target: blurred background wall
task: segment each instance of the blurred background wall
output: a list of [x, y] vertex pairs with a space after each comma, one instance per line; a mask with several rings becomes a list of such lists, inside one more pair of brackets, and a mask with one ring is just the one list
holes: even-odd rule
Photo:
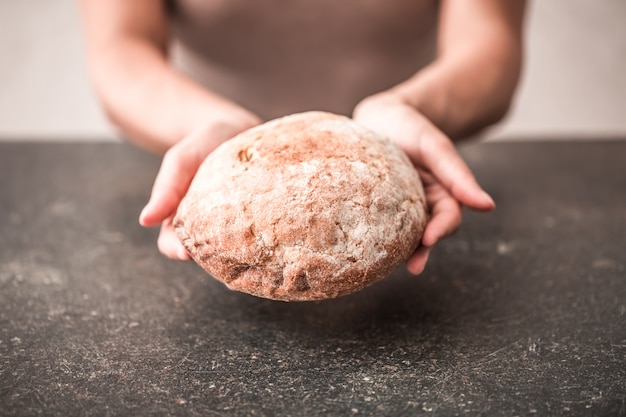
[[[626, 0], [535, 0], [530, 3], [527, 23], [526, 46], [527, 54], [523, 80], [513, 108], [506, 121], [486, 134], [487, 138], [498, 140], [547, 138], [570, 139], [575, 138], [626, 137]], [[87, 140], [112, 139], [116, 136], [105, 120], [92, 93], [84, 67], [81, 33], [75, 0], [0, 0], [0, 140], [26, 139], [51, 140], [83, 139]]]

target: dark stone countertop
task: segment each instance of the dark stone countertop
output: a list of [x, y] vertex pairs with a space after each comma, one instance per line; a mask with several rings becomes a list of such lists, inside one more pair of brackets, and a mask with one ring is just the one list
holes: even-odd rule
[[143, 229], [136, 223], [160, 161], [125, 144], [29, 143], [0, 143], [0, 416], [104, 416], [108, 415], [265, 416], [465, 416], [626, 416], [626, 142], [593, 142], [480, 144], [466, 147], [462, 152], [487, 190], [494, 195], [499, 207], [493, 214], [467, 213], [461, 232], [439, 245], [422, 277], [411, 277], [401, 268], [387, 279], [359, 293], [330, 301], [287, 304], [229, 291], [194, 264], [165, 260], [155, 248], [157, 229]]

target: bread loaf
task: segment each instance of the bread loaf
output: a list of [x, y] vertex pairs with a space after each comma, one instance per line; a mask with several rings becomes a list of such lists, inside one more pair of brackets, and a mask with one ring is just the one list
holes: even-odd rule
[[413, 253], [421, 239], [426, 221], [424, 192], [416, 171], [404, 153], [387, 139], [345, 117], [323, 112], [307, 112], [276, 119], [242, 133], [218, 147], [201, 165], [178, 209], [174, 222], [177, 234], [193, 259], [209, 273], [232, 289], [267, 298], [288, 301], [326, 299], [354, 292], [386, 276]]

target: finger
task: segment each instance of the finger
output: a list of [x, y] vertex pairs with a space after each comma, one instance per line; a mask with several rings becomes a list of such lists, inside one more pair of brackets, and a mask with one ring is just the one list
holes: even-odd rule
[[244, 124], [213, 123], [196, 130], [169, 150], [165, 155], [155, 181], [149, 201], [142, 211], [139, 221], [144, 226], [152, 226], [161, 223], [166, 217], [171, 216], [186, 193], [190, 183], [204, 159], [216, 148], [222, 143], [244, 130], [260, 122], [254, 119], [252, 123]]
[[165, 155], [154, 183], [150, 199], [140, 214], [140, 224], [144, 226], [152, 226], [161, 223], [166, 217], [171, 216], [185, 194], [201, 162], [201, 158], [188, 146], [181, 142], [180, 144], [170, 149]]
[[191, 259], [187, 251], [180, 241], [175, 232], [171, 216], [163, 221], [157, 242], [158, 248], [161, 253], [169, 258], [176, 260], [185, 261]]
[[457, 199], [463, 204], [474, 209], [488, 211], [496, 207], [493, 200], [479, 185], [474, 176], [457, 151], [453, 143], [440, 131], [434, 126], [429, 123], [428, 127], [421, 130], [416, 146], [408, 152], [409, 156], [414, 164], [426, 168]]
[[425, 165], [431, 172], [459, 202], [473, 209], [488, 211], [495, 208], [495, 204], [492, 198], [481, 188], [470, 170], [458, 153], [452, 142], [446, 138], [442, 138], [429, 142], [425, 147], [424, 153]]
[[422, 240], [423, 245], [429, 247], [434, 245], [442, 239], [454, 233], [460, 227], [462, 219], [462, 211], [458, 201], [443, 189], [439, 189], [435, 198], [429, 201], [434, 201], [431, 211], [431, 218], [426, 227]]
[[169, 150], [165, 155], [153, 186], [150, 199], [140, 214], [140, 224], [144, 226], [153, 226], [161, 223], [164, 219], [172, 214], [186, 193], [190, 183], [205, 157], [209, 154], [221, 143], [230, 136], [230, 132], [215, 131], [208, 127], [204, 127], [193, 132]]
[[414, 275], [418, 275], [422, 273], [425, 268], [427, 262], [432, 248], [424, 246], [420, 246], [414, 253], [407, 261], [406, 265], [407, 269], [410, 273]]

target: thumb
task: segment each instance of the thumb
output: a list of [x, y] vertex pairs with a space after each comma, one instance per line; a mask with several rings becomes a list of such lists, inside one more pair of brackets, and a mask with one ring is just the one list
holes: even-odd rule
[[185, 147], [182, 142], [169, 150], [165, 155], [153, 186], [150, 199], [140, 214], [139, 221], [142, 226], [153, 226], [159, 224], [172, 215], [177, 208], [180, 202], [186, 193], [190, 183], [203, 159], [187, 146]]
[[167, 151], [164, 156], [153, 186], [150, 199], [140, 214], [139, 221], [142, 226], [152, 226], [157, 225], [173, 214], [186, 193], [191, 182], [203, 160], [220, 144], [231, 136], [230, 132], [218, 135], [214, 134], [213, 129], [207, 127], [205, 128], [197, 129]]
[[408, 147], [405, 151], [415, 166], [426, 170], [435, 177], [440, 184], [447, 189], [450, 194], [462, 204], [473, 209], [483, 211], [489, 211], [495, 209], [495, 204], [492, 198], [480, 186], [469, 168], [459, 154], [451, 140], [442, 132], [433, 125], [427, 121], [427, 125], [422, 128], [417, 139], [412, 141], [414, 145]]

